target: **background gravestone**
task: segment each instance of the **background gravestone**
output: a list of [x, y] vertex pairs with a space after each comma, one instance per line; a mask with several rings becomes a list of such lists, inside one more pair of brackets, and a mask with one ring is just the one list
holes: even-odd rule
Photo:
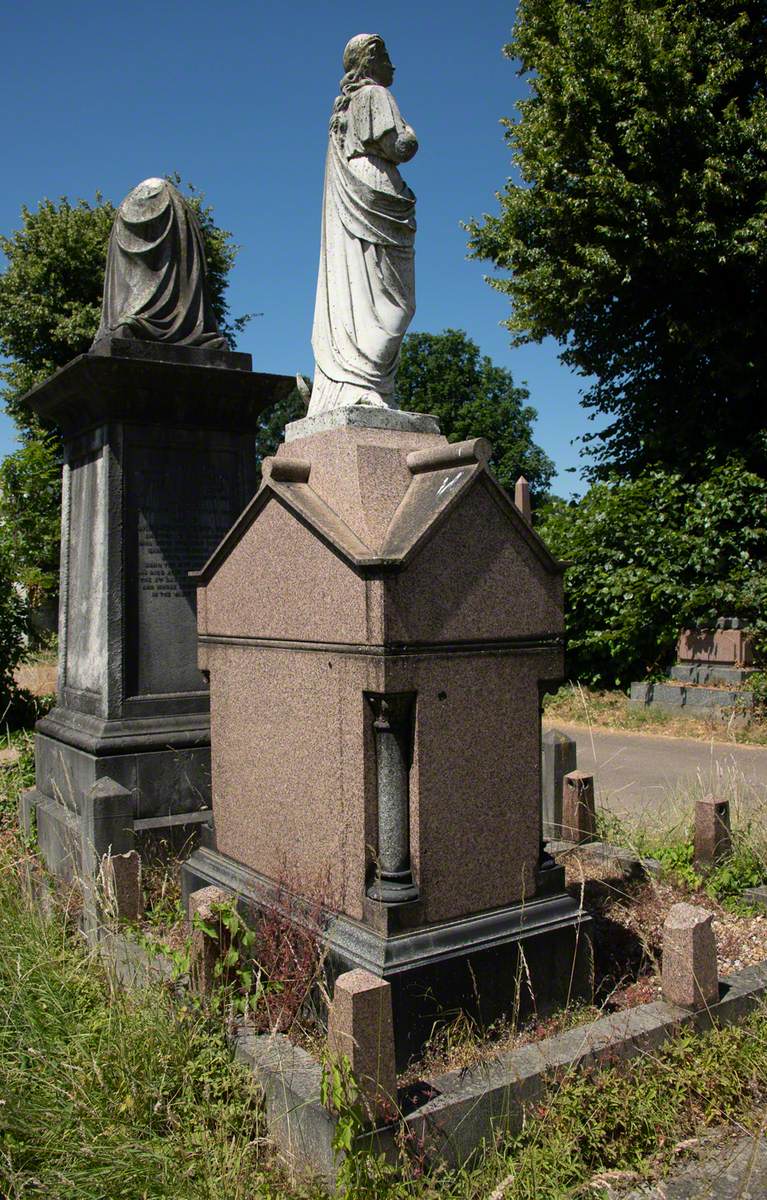
[[252, 373], [250, 355], [108, 337], [27, 394], [28, 405], [45, 421], [61, 428], [64, 444], [58, 704], [36, 727], [36, 787], [24, 797], [27, 814], [36, 809], [39, 843], [50, 869], [70, 877], [82, 859], [82, 801], [99, 778], [108, 776], [135, 796], [134, 829], [168, 825], [209, 807], [209, 706], [206, 680], [197, 668], [195, 594], [186, 574], [203, 563], [256, 489], [254, 438], [260, 412], [295, 386], [292, 378]]

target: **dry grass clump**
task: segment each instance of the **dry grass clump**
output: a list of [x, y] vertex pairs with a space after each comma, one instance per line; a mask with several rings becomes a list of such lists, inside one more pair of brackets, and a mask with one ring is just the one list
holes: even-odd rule
[[595, 690], [584, 688], [580, 683], [570, 683], [544, 699], [544, 719], [584, 725], [601, 729], [653, 733], [664, 736], [728, 742], [739, 744], [767, 745], [767, 724], [758, 719], [744, 725], [741, 714], [729, 713], [722, 717], [712, 715], [699, 717], [683, 716], [651, 706], [647, 708], [630, 704], [628, 696], [623, 691]]

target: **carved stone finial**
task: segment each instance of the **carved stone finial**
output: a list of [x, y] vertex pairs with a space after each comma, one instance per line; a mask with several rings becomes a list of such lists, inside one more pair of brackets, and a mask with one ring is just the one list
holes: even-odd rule
[[94, 344], [107, 336], [220, 350], [228, 348], [226, 339], [220, 334], [207, 289], [206, 266], [202, 235], [194, 211], [172, 184], [165, 179], [149, 178], [133, 189], [118, 208], [109, 241], [101, 322]]
[[520, 476], [516, 482], [514, 497], [515, 504], [528, 524], [532, 523], [529, 485], [524, 476]]

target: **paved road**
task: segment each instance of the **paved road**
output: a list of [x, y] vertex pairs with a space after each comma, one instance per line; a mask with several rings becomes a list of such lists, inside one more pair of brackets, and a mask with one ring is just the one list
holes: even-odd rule
[[577, 741], [578, 768], [594, 774], [598, 802], [622, 818], [636, 819], [643, 817], [661, 819], [666, 828], [689, 818], [694, 798], [709, 792], [715, 792], [730, 800], [733, 820], [755, 817], [767, 825], [767, 748], [736, 745], [732, 743], [652, 736], [620, 731], [591, 731], [588, 727], [552, 721], [544, 727], [561, 729]]

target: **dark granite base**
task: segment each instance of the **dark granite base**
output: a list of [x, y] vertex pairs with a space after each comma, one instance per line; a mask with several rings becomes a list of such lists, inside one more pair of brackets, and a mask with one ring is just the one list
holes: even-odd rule
[[112, 727], [105, 736], [97, 737], [79, 728], [68, 731], [62, 723], [46, 719], [38, 723], [35, 748], [37, 789], [43, 794], [60, 801], [73, 811], [81, 812], [81, 800], [99, 779], [107, 777], [136, 794], [136, 816], [140, 818], [168, 816], [208, 808], [210, 804], [210, 755], [208, 718], [198, 716], [195, 721], [152, 721], [146, 730], [135, 729], [138, 722], [110, 722]]
[[[108, 847], [132, 848], [134, 822], [150, 824], [157, 829], [177, 825], [183, 813], [193, 817], [210, 806], [210, 762], [208, 717], [178, 718], [144, 723], [123, 721], [108, 722], [59, 709], [38, 724], [36, 738], [36, 788], [24, 794], [21, 810], [22, 827], [29, 828], [35, 812], [40, 849], [49, 871], [65, 881], [87, 870], [96, 860], [81, 853], [94, 787], [102, 786], [99, 812], [102, 823], [99, 853]], [[131, 796], [129, 818], [126, 814], [123, 791]], [[107, 782], [114, 787], [114, 804]], [[98, 725], [101, 736], [93, 731]]]
[[[543, 1014], [571, 1000], [591, 1000], [593, 984], [591, 920], [567, 893], [560, 893], [425, 928], [405, 929], [389, 937], [345, 916], [331, 916], [327, 929], [329, 979], [343, 972], [360, 967], [391, 982], [394, 1012], [395, 1042], [398, 1070], [423, 1048], [437, 1021], [449, 1020], [463, 1010], [485, 1027], [501, 1018], [523, 1019], [533, 1013]], [[212, 884], [235, 893], [247, 907], [259, 908], [276, 903], [275, 885], [262, 876], [204, 845], [182, 866], [182, 892], [186, 905], [190, 892]]]
[[81, 835], [79, 818], [62, 805], [34, 789], [24, 794], [25, 808], [34, 811], [38, 846], [46, 867], [60, 882], [69, 883], [81, 877]]

